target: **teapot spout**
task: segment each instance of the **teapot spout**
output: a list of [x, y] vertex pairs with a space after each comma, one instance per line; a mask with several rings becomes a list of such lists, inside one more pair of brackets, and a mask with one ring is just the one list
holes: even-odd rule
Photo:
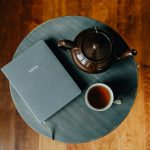
[[137, 55], [137, 51], [134, 49], [130, 49], [128, 50], [122, 54], [122, 55], [117, 58], [118, 60], [123, 59], [130, 56], [136, 56]]
[[62, 48], [64, 50], [69, 51], [73, 48], [75, 47], [75, 43], [73, 41], [67, 40], [61, 40], [59, 41], [58, 42], [58, 47]]

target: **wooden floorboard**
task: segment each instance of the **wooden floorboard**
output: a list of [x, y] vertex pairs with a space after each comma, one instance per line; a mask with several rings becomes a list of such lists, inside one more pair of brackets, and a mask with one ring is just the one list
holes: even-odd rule
[[144, 102], [143, 100], [144, 110], [144, 116], [143, 114], [144, 120], [144, 137], [143, 137], [145, 140], [145, 149], [148, 150], [150, 149], [150, 67], [144, 67], [142, 70], [142, 77], [144, 78], [142, 78], [144, 89], [144, 93], [143, 91], [144, 97]]
[[23, 0], [0, 0], [0, 68], [10, 61], [17, 47], [23, 38], [33, 29], [43, 22], [56, 17], [71, 15], [81, 15], [94, 18], [107, 24], [117, 31], [126, 41], [130, 46], [137, 49], [138, 53], [136, 59], [137, 63], [144, 65], [139, 68], [139, 85], [138, 92], [134, 106], [128, 116], [119, 127], [108, 135], [95, 141], [81, 144], [66, 144], [49, 139], [33, 131], [22, 119], [16, 110], [11, 98], [9, 90], [9, 85], [7, 80], [1, 72], [0, 75], [0, 150], [149, 150], [150, 148], [150, 96], [150, 67], [144, 67], [146, 66], [150, 66], [149, 36], [150, 32], [149, 26], [150, 22], [150, 1], [148, 0], [96, 0], [29, 0], [31, 1]]

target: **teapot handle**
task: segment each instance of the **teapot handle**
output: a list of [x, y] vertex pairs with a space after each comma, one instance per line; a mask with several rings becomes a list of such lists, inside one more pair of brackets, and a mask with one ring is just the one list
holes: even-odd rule
[[134, 49], [130, 49], [126, 51], [122, 54], [122, 55], [117, 58], [119, 60], [125, 58], [129, 56], [136, 56], [137, 55], [137, 51]]
[[67, 40], [62, 40], [58, 41], [58, 47], [62, 48], [63, 50], [71, 52], [70, 51], [71, 49], [75, 47], [75, 43], [73, 41]]

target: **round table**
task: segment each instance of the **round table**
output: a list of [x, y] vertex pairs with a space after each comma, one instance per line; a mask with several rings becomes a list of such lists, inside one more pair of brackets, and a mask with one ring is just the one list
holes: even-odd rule
[[[52, 136], [48, 130], [53, 130], [54, 132], [53, 137], [55, 140], [62, 141], [66, 143], [78, 143], [85, 142], [93, 140], [100, 138], [109, 133], [113, 130], [123, 121], [130, 111], [135, 99], [137, 88], [137, 67], [133, 57], [132, 56], [119, 61], [106, 71], [102, 73], [98, 74], [89, 74], [82, 71], [75, 65], [71, 57], [70, 53], [64, 51], [57, 47], [58, 40], [62, 39], [66, 39], [73, 40], [79, 32], [90, 27], [99, 27], [108, 31], [111, 35], [113, 39], [113, 50], [118, 54], [120, 54], [129, 48], [123, 39], [112, 29], [106, 25], [93, 19], [88, 18], [79, 16], [67, 16], [50, 20], [42, 24], [29, 33], [24, 39], [18, 47], [14, 56], [14, 58], [22, 53], [31, 46], [40, 40], [44, 40], [54, 53], [81, 89], [82, 90], [82, 94], [76, 98], [52, 116], [46, 122], [48, 129], [43, 125], [39, 124], [31, 112], [25, 104], [14, 88], [10, 85], [11, 95], [17, 109], [19, 113], [28, 125], [39, 133], [52, 138]], [[110, 86], [112, 89], [116, 98], [122, 98], [122, 104], [120, 105], [113, 104], [108, 110], [101, 112], [97, 112], [92, 110], [87, 107], [84, 101], [84, 96], [85, 92], [90, 85], [99, 82], [104, 83]]]

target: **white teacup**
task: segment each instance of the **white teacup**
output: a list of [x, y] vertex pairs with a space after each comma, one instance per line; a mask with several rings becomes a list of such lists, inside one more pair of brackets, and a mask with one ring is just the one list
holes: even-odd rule
[[98, 83], [91, 85], [87, 90], [85, 94], [85, 102], [87, 106], [91, 109], [95, 111], [104, 111], [111, 107], [111, 106], [114, 102], [116, 104], [120, 104], [122, 103], [120, 99], [114, 100], [114, 96], [113, 92], [109, 86], [105, 84], [101, 83]]

